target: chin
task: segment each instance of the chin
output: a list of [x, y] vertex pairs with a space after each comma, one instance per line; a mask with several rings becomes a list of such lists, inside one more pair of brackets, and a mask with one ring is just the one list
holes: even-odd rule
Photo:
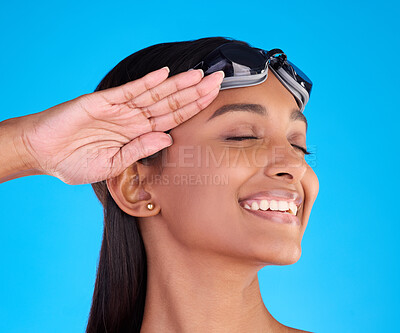
[[301, 255], [301, 246], [298, 244], [292, 244], [290, 245], [286, 244], [285, 246], [279, 247], [276, 251], [272, 252], [270, 251], [266, 257], [266, 251], [260, 256], [260, 260], [266, 265], [290, 265], [296, 263], [300, 259]]
[[288, 251], [285, 256], [282, 256], [280, 265], [290, 265], [295, 263], [300, 259], [301, 255], [301, 248], [300, 246], [298, 247], [294, 247], [296, 248], [291, 251]]

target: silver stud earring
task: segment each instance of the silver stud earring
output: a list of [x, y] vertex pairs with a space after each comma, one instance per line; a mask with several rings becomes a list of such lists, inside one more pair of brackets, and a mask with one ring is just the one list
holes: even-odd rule
[[149, 203], [148, 202], [147, 207], [149, 210], [153, 210], [154, 209], [154, 205], [151, 203]]

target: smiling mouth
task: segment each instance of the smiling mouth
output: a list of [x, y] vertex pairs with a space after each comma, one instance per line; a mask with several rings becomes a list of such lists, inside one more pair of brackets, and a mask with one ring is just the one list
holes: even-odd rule
[[297, 216], [300, 210], [300, 204], [298, 207], [294, 202], [271, 200], [247, 200], [240, 202], [240, 206], [249, 213], [270, 221], [279, 223], [300, 225], [300, 218]]
[[252, 199], [254, 200], [245, 200], [240, 203], [242, 207], [248, 210], [257, 211], [274, 211], [288, 214], [296, 216], [299, 210], [300, 204], [296, 205], [293, 201], [277, 200], [268, 200], [264, 199], [262, 200], [258, 200]]

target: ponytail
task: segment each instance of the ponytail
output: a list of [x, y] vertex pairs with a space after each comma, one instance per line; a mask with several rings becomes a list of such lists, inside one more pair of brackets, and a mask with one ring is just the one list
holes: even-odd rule
[[118, 207], [107, 189], [104, 181], [92, 185], [100, 200], [104, 202], [104, 230], [93, 298], [86, 333], [140, 332], [143, 316], [146, 292], [147, 274], [146, 255], [143, 242], [135, 217], [128, 215]]

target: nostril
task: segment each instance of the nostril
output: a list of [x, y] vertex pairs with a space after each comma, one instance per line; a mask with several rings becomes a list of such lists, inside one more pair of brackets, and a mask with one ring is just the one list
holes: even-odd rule
[[288, 173], [277, 173], [277, 176], [286, 176], [291, 179], [293, 179], [293, 175], [292, 175]]

